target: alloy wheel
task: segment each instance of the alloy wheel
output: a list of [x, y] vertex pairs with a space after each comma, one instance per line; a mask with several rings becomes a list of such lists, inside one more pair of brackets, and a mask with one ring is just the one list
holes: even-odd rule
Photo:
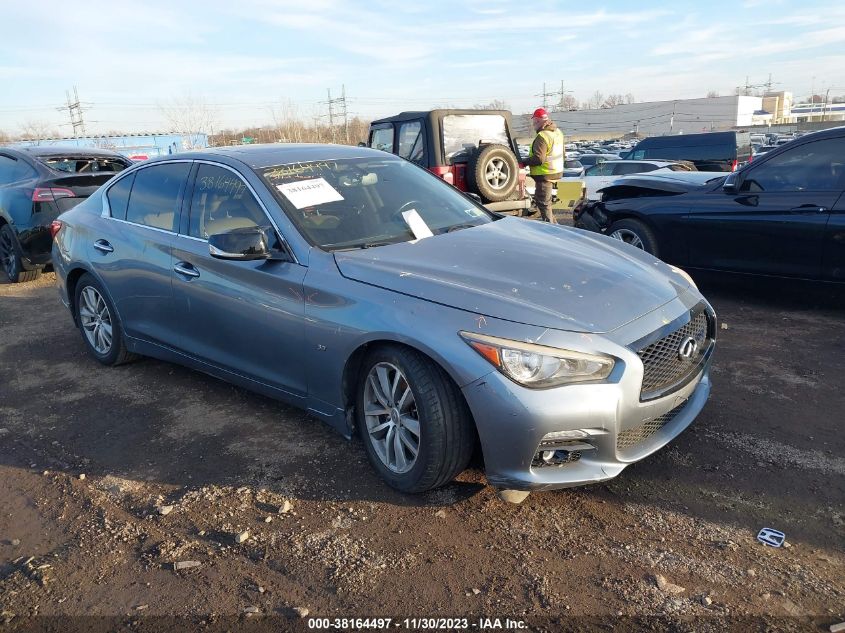
[[610, 237], [629, 244], [642, 250], [645, 250], [643, 242], [637, 233], [629, 229], [620, 228], [614, 231], [610, 235]]
[[86, 337], [89, 343], [98, 354], [105, 355], [110, 352], [112, 345], [113, 327], [110, 312], [104, 299], [97, 289], [91, 286], [86, 286], [80, 294], [79, 318]]
[[491, 187], [495, 189], [501, 189], [507, 185], [510, 177], [510, 171], [506, 162], [500, 158], [494, 158], [488, 162], [485, 172], [485, 176], [486, 180]]
[[416, 462], [420, 448], [420, 426], [419, 415], [413, 393], [406, 377], [400, 369], [391, 363], [381, 362], [372, 367], [365, 382], [363, 405], [368, 438], [381, 462], [394, 473], [405, 473], [411, 470]]

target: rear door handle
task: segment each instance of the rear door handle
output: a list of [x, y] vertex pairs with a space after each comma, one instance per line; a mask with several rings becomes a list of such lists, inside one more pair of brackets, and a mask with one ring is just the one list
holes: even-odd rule
[[828, 208], [823, 206], [812, 204], [805, 204], [791, 209], [792, 212], [803, 213], [825, 213], [830, 212]]
[[195, 278], [200, 276], [200, 272], [191, 264], [187, 262], [182, 261], [174, 265], [173, 270], [177, 273], [185, 276], [191, 278]]
[[99, 239], [94, 242], [94, 248], [105, 254], [112, 253], [114, 249], [109, 242], [103, 239]]

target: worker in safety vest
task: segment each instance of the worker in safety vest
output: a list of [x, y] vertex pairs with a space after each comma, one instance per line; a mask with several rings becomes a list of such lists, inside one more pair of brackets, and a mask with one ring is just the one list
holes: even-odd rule
[[530, 150], [528, 159], [524, 162], [529, 168], [530, 177], [535, 181], [534, 205], [539, 209], [543, 220], [556, 224], [552, 208], [552, 193], [557, 181], [561, 180], [564, 169], [564, 138], [563, 134], [549, 117], [545, 109], [539, 108], [532, 114], [532, 126], [537, 133]]

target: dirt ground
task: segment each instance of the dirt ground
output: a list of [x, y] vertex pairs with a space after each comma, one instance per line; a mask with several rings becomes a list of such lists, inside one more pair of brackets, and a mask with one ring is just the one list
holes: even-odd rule
[[[400, 630], [416, 628], [403, 618], [469, 617], [467, 629], [483, 630], [483, 617], [521, 621], [528, 630], [636, 628], [686, 630], [822, 630], [845, 619], [845, 397], [845, 291], [706, 278], [701, 285], [721, 319], [711, 399], [696, 423], [667, 448], [631, 467], [610, 483], [566, 491], [534, 493], [520, 507], [500, 502], [478, 463], [447, 488], [419, 496], [404, 496], [385, 487], [370, 468], [359, 441], [348, 442], [302, 412], [177, 366], [147, 359], [111, 370], [90, 359], [48, 273], [32, 283], [0, 287], [0, 631], [103, 626], [101, 630], [144, 630], [154, 623], [161, 628], [241, 630], [263, 624], [276, 631], [307, 628], [308, 617], [391, 617]], [[789, 548], [760, 546], [754, 537], [763, 526], [785, 531]]]

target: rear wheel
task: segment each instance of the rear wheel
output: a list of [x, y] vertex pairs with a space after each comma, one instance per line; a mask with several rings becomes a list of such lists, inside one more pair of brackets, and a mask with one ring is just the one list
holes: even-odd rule
[[21, 250], [14, 230], [9, 224], [4, 224], [0, 230], [0, 265], [11, 283], [25, 282], [32, 281], [38, 278], [40, 274], [40, 269], [28, 271], [24, 270], [21, 257]]
[[371, 464], [389, 485], [404, 492], [423, 492], [446, 484], [466, 468], [473, 451], [475, 437], [469, 412], [455, 386], [443, 370], [427, 358], [412, 350], [396, 346], [385, 346], [372, 351], [364, 361], [357, 389], [357, 416], [358, 426]]
[[76, 287], [74, 304], [78, 324], [89, 352], [100, 362], [105, 365], [117, 365], [133, 360], [137, 356], [127, 351], [119, 317], [110, 300], [97, 280], [89, 274], [84, 274], [79, 280]]
[[634, 219], [623, 219], [612, 224], [607, 231], [607, 235], [613, 238], [624, 242], [641, 249], [657, 257], [659, 256], [659, 250], [657, 240], [652, 230], [642, 222]]
[[471, 156], [467, 168], [467, 182], [470, 189], [480, 195], [485, 202], [497, 202], [509, 199], [516, 189], [518, 182], [518, 165], [516, 157], [510, 149], [504, 145], [498, 144], [490, 144], [481, 148]]

